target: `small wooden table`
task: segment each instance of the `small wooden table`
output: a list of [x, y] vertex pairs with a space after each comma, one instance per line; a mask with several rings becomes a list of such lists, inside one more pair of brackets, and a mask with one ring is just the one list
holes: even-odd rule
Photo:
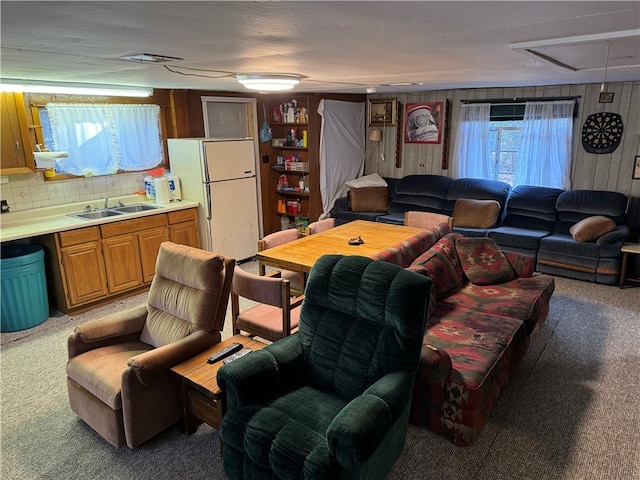
[[[268, 265], [277, 268], [304, 272], [306, 274], [320, 257], [325, 254], [359, 255], [370, 256], [411, 237], [423, 231], [424, 229], [362, 220], [357, 220], [268, 249], [258, 252], [257, 259]], [[360, 245], [351, 245], [347, 242], [354, 237], [361, 237], [364, 243]]]
[[626, 281], [629, 280], [635, 282], [640, 282], [640, 279], [634, 278], [626, 278], [628, 258], [629, 254], [636, 255], [640, 255], [640, 244], [636, 243], [624, 243], [621, 248], [621, 252], [623, 253], [621, 265], [621, 271], [619, 284], [619, 288], [624, 288]]
[[180, 364], [173, 367], [171, 371], [181, 379], [182, 385], [184, 410], [183, 415], [184, 431], [189, 434], [195, 433], [199, 424], [203, 422], [219, 430], [224, 412], [224, 400], [221, 396], [221, 391], [217, 383], [217, 372], [223, 364], [223, 360], [210, 364], [206, 362], [208, 357], [233, 342], [238, 342], [255, 351], [263, 348], [268, 345], [245, 335], [236, 335], [226, 340], [221, 342]]

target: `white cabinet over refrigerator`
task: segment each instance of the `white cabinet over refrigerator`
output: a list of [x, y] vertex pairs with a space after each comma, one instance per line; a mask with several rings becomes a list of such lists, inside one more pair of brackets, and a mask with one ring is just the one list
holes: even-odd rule
[[232, 257], [239, 261], [253, 257], [257, 252], [257, 242], [259, 238], [259, 222], [261, 205], [258, 193], [256, 173], [256, 147], [253, 139], [225, 139], [187, 138], [187, 139], [168, 139], [169, 160], [172, 173], [180, 177], [182, 198], [199, 202], [198, 213], [201, 247], [210, 251]]

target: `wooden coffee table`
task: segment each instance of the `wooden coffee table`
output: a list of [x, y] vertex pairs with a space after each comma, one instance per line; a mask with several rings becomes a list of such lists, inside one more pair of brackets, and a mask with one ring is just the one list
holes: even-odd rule
[[[335, 254], [371, 256], [397, 243], [407, 239], [423, 231], [425, 229], [360, 220], [351, 222], [268, 249], [258, 252], [257, 259], [270, 266], [277, 268], [303, 272], [307, 274], [318, 259], [325, 254]], [[349, 240], [355, 237], [361, 237], [364, 243], [360, 245], [350, 245]]]
[[222, 360], [212, 364], [207, 363], [208, 357], [233, 342], [238, 342], [255, 351], [263, 348], [268, 345], [245, 335], [236, 335], [226, 340], [221, 342], [174, 367], [170, 370], [181, 379], [182, 385], [184, 410], [183, 414], [184, 430], [187, 434], [195, 433], [199, 424], [203, 422], [219, 430], [225, 409], [224, 400], [221, 396], [221, 391], [217, 383], [217, 372], [223, 364]]

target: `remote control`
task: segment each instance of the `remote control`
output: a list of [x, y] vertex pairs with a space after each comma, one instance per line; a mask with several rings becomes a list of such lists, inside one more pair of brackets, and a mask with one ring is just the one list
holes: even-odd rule
[[252, 350], [251, 348], [243, 348], [243, 349], [225, 359], [223, 362], [225, 364], [233, 361], [253, 351]]
[[207, 358], [207, 363], [211, 364], [221, 360], [226, 357], [242, 349], [243, 345], [239, 343], [234, 342], [215, 353], [211, 355]]

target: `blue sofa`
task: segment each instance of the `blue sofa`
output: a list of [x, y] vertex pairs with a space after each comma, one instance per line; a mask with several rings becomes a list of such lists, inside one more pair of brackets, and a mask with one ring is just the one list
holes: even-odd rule
[[[495, 227], [487, 228], [458, 227], [454, 224], [453, 231], [468, 237], [489, 236], [505, 251], [523, 254], [534, 257], [538, 271], [577, 279], [612, 285], [617, 284], [619, 278], [621, 257], [620, 248], [631, 231], [626, 224], [627, 197], [622, 193], [591, 190], [577, 190], [565, 191], [553, 188], [523, 185], [512, 188], [504, 182], [468, 178], [456, 179], [438, 175], [411, 175], [398, 179], [384, 178], [388, 185], [389, 207], [385, 212], [355, 212], [350, 209], [348, 196], [338, 199], [330, 213], [338, 224], [360, 219], [386, 223], [403, 224], [405, 211], [426, 211], [452, 216], [457, 199], [496, 200], [501, 208]], [[572, 225], [590, 216], [602, 216], [612, 219], [616, 225], [614, 230], [593, 241], [587, 242], [577, 242], [569, 231]]]

